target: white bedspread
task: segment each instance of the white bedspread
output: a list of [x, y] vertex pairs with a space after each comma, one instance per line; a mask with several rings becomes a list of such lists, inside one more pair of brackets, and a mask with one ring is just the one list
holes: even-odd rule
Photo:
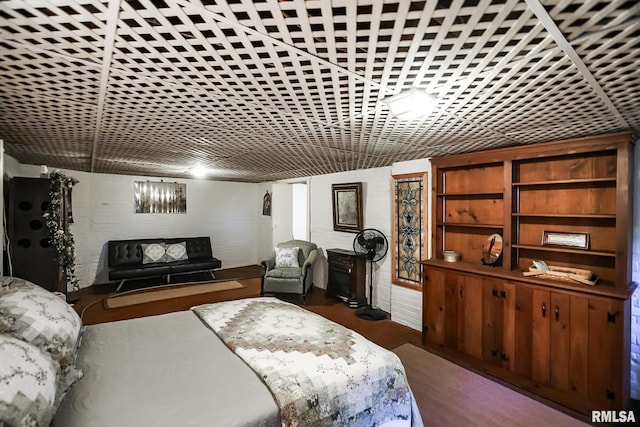
[[422, 425], [422, 421], [408, 384], [403, 366], [395, 354], [369, 341], [353, 331], [299, 307], [273, 298], [253, 298], [198, 306], [191, 309], [221, 338], [223, 342], [252, 368], [270, 389], [280, 409], [283, 425], [292, 426], [341, 426]]

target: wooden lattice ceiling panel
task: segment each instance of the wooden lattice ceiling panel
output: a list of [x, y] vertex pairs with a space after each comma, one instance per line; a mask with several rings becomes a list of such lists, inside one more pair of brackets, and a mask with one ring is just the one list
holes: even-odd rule
[[[626, 130], [640, 130], [640, 110], [637, 106], [640, 83], [640, 3], [634, 0], [445, 0], [424, 1], [336, 0], [286, 1], [206, 0], [0, 0], [0, 133], [7, 153], [21, 162], [103, 173], [181, 177], [197, 164], [208, 168], [212, 179], [260, 182], [389, 165], [393, 162]], [[403, 122], [391, 116], [382, 99], [412, 87], [422, 88], [437, 97], [437, 108], [423, 119]]]

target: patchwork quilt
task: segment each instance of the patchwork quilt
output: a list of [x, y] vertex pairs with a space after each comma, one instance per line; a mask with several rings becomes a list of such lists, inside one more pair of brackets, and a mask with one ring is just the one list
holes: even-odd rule
[[191, 308], [221, 339], [225, 344], [251, 367], [270, 389], [280, 409], [284, 426], [337, 426], [342, 425], [372, 427], [403, 419], [407, 425], [411, 422], [413, 397], [407, 382], [404, 368], [395, 354], [380, 347], [351, 330], [292, 304], [269, 297], [263, 297], [202, 305]]

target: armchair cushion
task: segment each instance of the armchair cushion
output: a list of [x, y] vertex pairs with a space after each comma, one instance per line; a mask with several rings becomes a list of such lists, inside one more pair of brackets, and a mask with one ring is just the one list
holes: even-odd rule
[[300, 267], [294, 268], [290, 268], [284, 267], [280, 268], [276, 267], [276, 268], [270, 270], [266, 273], [265, 277], [275, 278], [273, 277], [282, 278], [286, 278], [299, 279], [302, 274], [302, 270]]

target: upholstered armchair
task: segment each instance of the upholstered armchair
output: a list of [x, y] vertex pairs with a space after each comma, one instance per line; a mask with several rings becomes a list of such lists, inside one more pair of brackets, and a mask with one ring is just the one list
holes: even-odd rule
[[262, 294], [281, 293], [291, 293], [301, 295], [303, 303], [305, 302], [305, 297], [313, 283], [313, 266], [318, 255], [317, 245], [308, 241], [298, 240], [290, 240], [277, 245], [272, 256], [268, 259], [261, 262], [265, 272], [262, 283]]

